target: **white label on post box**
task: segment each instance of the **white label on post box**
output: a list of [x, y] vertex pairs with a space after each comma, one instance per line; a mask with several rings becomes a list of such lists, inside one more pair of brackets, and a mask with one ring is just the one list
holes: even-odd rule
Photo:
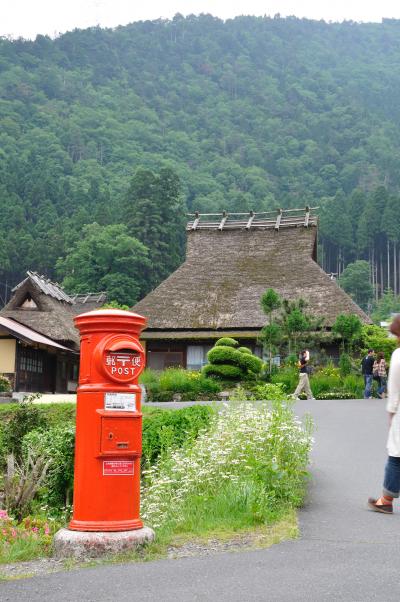
[[117, 476], [134, 475], [134, 462], [130, 460], [104, 460], [103, 463], [103, 476]]
[[123, 411], [136, 412], [136, 394], [128, 393], [105, 393], [104, 404], [105, 410]]

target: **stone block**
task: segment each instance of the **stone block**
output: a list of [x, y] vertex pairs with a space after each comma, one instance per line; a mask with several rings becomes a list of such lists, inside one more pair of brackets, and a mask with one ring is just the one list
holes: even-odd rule
[[130, 551], [154, 540], [155, 535], [153, 530], [147, 527], [135, 530], [116, 532], [89, 532], [75, 531], [67, 529], [61, 529], [55, 535], [53, 543], [54, 555], [55, 558], [73, 558], [79, 560], [83, 560], [91, 558], [98, 558], [104, 556], [116, 555], [125, 552]]

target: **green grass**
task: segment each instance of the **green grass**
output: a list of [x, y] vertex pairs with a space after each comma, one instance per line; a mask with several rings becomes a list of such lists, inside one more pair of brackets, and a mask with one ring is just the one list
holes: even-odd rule
[[265, 496], [262, 484], [249, 481], [236, 484], [225, 483], [220, 488], [207, 498], [199, 496], [189, 496], [182, 510], [182, 517], [175, 530], [176, 534], [189, 533], [199, 536], [215, 531], [231, 533], [245, 529], [250, 529], [262, 525], [272, 524], [287, 512], [288, 506], [280, 511], [276, 510], [276, 504], [273, 509], [269, 504], [260, 503]]
[[29, 538], [25, 539], [16, 539], [16, 541], [9, 544], [4, 543], [0, 545], [0, 564], [5, 564], [31, 560], [51, 555], [51, 546], [50, 546], [39, 539]]

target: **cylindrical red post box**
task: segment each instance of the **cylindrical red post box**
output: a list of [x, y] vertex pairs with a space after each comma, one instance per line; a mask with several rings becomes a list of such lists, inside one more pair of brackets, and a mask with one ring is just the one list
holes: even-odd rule
[[145, 365], [145, 353], [139, 341], [139, 336], [146, 323], [145, 318], [130, 312], [110, 309], [94, 311], [79, 315], [74, 320], [81, 337], [80, 370], [77, 403], [73, 516], [68, 529], [79, 531], [125, 531], [143, 528], [140, 518], [140, 464], [142, 437], [141, 391], [137, 380]]

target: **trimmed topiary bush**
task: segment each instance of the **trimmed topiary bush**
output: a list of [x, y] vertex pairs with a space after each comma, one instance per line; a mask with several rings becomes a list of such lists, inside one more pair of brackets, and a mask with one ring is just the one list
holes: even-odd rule
[[231, 365], [219, 364], [208, 364], [202, 368], [205, 375], [229, 380], [240, 380], [244, 376], [243, 372], [239, 367]]
[[219, 346], [211, 349], [207, 354], [207, 358], [210, 364], [222, 364], [226, 363], [234, 365], [238, 364], [240, 359], [242, 355], [239, 351], [231, 347], [225, 346]]
[[261, 372], [262, 367], [263, 363], [261, 359], [252, 354], [250, 355], [246, 353], [237, 352], [241, 354], [238, 359], [238, 363], [241, 368], [245, 371], [250, 372], [257, 374]]
[[237, 347], [238, 343], [239, 342], [234, 339], [229, 337], [225, 337], [218, 339], [215, 344], [215, 346], [220, 346]]
[[207, 376], [212, 376], [218, 378], [232, 380], [251, 380], [256, 378], [260, 374], [263, 364], [261, 359], [252, 354], [250, 350], [246, 347], [233, 348], [239, 344], [235, 340], [227, 337], [218, 340], [213, 348], [208, 352], [207, 357], [209, 364], [203, 367], [202, 373]]

